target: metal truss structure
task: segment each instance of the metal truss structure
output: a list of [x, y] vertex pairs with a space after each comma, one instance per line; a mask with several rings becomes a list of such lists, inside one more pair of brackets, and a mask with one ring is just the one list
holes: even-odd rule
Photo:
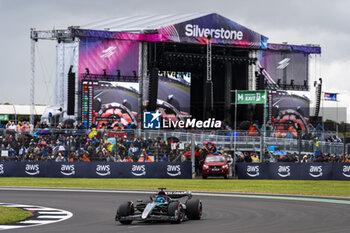
[[[30, 123], [34, 125], [34, 116], [35, 94], [35, 43], [39, 40], [57, 40], [58, 43], [65, 42], [74, 42], [75, 38], [72, 34], [72, 30], [76, 27], [69, 27], [68, 29], [62, 30], [35, 30], [35, 28], [31, 28], [30, 34], [31, 44], [30, 56], [31, 66], [31, 70], [30, 77], [31, 75], [30, 84], [30, 100], [31, 104], [30, 113]], [[64, 61], [64, 53], [57, 53], [57, 61]], [[60, 64], [58, 72], [63, 75], [64, 64]], [[63, 86], [61, 91], [63, 93]], [[62, 93], [61, 94], [61, 98], [63, 98]]]

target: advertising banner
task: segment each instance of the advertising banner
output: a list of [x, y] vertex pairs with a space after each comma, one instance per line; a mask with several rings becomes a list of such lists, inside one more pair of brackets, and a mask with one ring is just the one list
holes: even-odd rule
[[237, 167], [238, 177], [240, 179], [269, 179], [268, 174], [269, 174], [268, 169], [268, 164], [264, 163], [237, 163]]
[[237, 163], [237, 173], [239, 179], [282, 179], [305, 180], [350, 180], [350, 164], [346, 163], [293, 163], [280, 162], [276, 163]]
[[306, 164], [308, 163], [304, 163], [299, 165], [300, 167], [300, 178], [303, 180], [332, 180], [333, 178], [332, 174], [333, 172], [333, 164], [329, 163], [314, 163]]
[[168, 26], [160, 28], [152, 28], [153, 24], [147, 27], [152, 32], [150, 33], [111, 32], [103, 30], [73, 29], [72, 31], [72, 35], [78, 37], [95, 37], [122, 40], [138, 41], [167, 42], [193, 43], [196, 44], [206, 44], [208, 36], [211, 36], [211, 44], [228, 45], [247, 48], [260, 48], [267, 49], [267, 42], [268, 38], [233, 21], [220, 15], [214, 13], [182, 22], [175, 22], [170, 26], [168, 21], [163, 23]]
[[77, 178], [165, 178], [188, 179], [192, 178], [191, 162], [171, 162], [135, 163], [124, 163], [122, 162], [118, 163], [96, 162], [77, 162], [75, 163], [61, 162], [0, 162], [0, 177], [36, 177]]
[[298, 164], [290, 163], [270, 163], [272, 164], [268, 164], [268, 169], [269, 172], [268, 177], [270, 177], [272, 179], [288, 179], [295, 180], [300, 179], [300, 175], [299, 168]]

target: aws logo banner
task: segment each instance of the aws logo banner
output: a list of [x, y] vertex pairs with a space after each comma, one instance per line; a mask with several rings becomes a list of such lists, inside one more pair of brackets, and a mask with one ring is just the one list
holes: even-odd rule
[[73, 164], [61, 164], [61, 169], [60, 171], [62, 175], [67, 176], [71, 176], [75, 175], [76, 171], [75, 170], [75, 165]]
[[111, 175], [111, 165], [109, 164], [97, 164], [96, 166], [95, 173], [100, 177], [107, 177]]
[[258, 177], [260, 174], [260, 170], [259, 165], [248, 165], [246, 169], [247, 172], [245, 173], [250, 177]]
[[3, 176], [5, 172], [4, 169], [4, 164], [0, 164], [0, 177], [2, 174]]
[[131, 174], [134, 176], [139, 177], [141, 178], [146, 176], [147, 172], [146, 168], [146, 164], [141, 164], [137, 163], [139, 164], [133, 164], [131, 168]]
[[271, 177], [273, 179], [299, 179], [300, 175], [298, 164], [290, 163], [273, 163], [269, 164], [270, 169], [269, 167], [268, 171], [269, 177]]
[[331, 163], [312, 163], [310, 164], [302, 164], [301, 167], [301, 179], [321, 180], [326, 180], [331, 179], [333, 178], [333, 174], [335, 169], [333, 169], [333, 164]]
[[176, 177], [181, 176], [181, 165], [167, 165], [167, 175], [171, 176], [172, 177]]
[[[55, 173], [57, 174], [56, 176], [60, 177], [71, 178], [75, 178], [84, 177], [88, 174], [90, 173], [89, 168], [84, 162], [74, 163], [70, 163], [64, 162], [66, 163], [57, 163], [52, 165], [55, 166]], [[53, 171], [48, 171], [49, 173]]]
[[25, 174], [29, 175], [30, 176], [36, 176], [40, 174], [40, 168], [39, 164], [33, 163], [34, 164], [30, 163], [32, 164], [25, 164], [25, 166], [24, 170]]

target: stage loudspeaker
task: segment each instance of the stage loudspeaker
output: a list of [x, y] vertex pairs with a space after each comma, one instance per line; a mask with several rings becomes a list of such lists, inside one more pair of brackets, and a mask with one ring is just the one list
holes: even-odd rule
[[150, 72], [149, 87], [149, 92], [148, 98], [149, 100], [147, 108], [148, 111], [155, 111], [156, 109], [157, 100], [158, 90], [158, 68], [154, 67], [152, 67]]
[[68, 74], [68, 90], [67, 107], [67, 115], [74, 115], [75, 107], [75, 73], [74, 73], [70, 71]]
[[263, 74], [259, 74], [256, 78], [256, 89], [259, 90], [264, 90], [265, 88], [265, 78]]

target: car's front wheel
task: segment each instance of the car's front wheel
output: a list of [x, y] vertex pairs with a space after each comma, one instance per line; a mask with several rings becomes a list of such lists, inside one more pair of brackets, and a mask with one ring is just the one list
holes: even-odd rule
[[193, 220], [199, 220], [201, 218], [202, 214], [202, 204], [201, 200], [197, 199], [189, 199], [186, 203], [186, 214], [188, 218], [188, 219]]
[[121, 224], [131, 224], [132, 222], [132, 220], [123, 220], [123, 217], [129, 216], [134, 214], [134, 207], [132, 202], [125, 202], [120, 205], [117, 211], [116, 217], [116, 221], [118, 221], [118, 219]]

